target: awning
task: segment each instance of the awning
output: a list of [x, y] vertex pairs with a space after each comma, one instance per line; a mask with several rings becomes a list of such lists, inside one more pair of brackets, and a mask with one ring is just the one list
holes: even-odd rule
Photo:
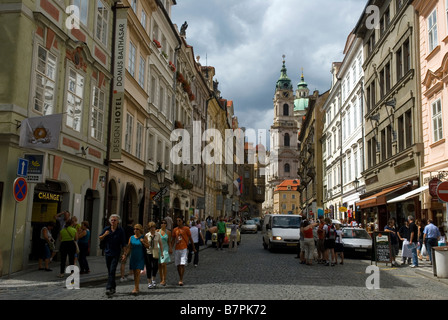
[[410, 185], [409, 181], [404, 183], [387, 188], [382, 190], [381, 192], [377, 193], [358, 202], [357, 201], [355, 205], [361, 209], [370, 207], [374, 207], [380, 205], [384, 205], [387, 203], [386, 200], [386, 196], [391, 193], [397, 191], [406, 187]]
[[427, 185], [425, 185], [400, 196], [387, 201], [387, 203], [392, 203], [404, 201], [413, 197], [417, 196], [422, 192], [428, 189], [430, 187]]

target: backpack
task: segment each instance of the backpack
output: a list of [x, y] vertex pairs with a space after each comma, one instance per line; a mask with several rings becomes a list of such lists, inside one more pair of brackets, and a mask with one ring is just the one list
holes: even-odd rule
[[326, 239], [328, 239], [335, 240], [336, 238], [336, 230], [333, 224], [331, 224], [327, 225]]

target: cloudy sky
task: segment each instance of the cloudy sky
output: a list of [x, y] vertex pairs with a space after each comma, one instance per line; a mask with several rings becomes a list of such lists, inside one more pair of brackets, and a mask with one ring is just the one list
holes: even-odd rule
[[273, 99], [276, 81], [279, 77], [282, 64], [282, 55], [285, 55], [287, 71], [295, 89], [300, 79], [301, 70], [303, 67], [305, 79], [311, 92], [317, 89], [321, 94], [329, 89], [331, 82], [330, 70], [332, 62], [342, 61], [344, 48], [348, 35], [354, 28], [365, 8], [367, 0], [177, 0], [177, 4], [172, 9], [172, 21], [180, 27], [184, 22], [188, 21], [187, 42], [194, 47], [195, 56], [200, 56], [200, 64], [214, 66], [222, 97], [234, 102], [235, 112], [241, 126], [254, 129], [268, 129], [273, 121]]

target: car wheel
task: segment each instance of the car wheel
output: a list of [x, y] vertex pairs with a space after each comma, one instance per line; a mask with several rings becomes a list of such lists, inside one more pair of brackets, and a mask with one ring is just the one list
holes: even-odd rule
[[268, 247], [265, 242], [263, 238], [263, 247], [266, 251]]
[[269, 240], [268, 249], [271, 253], [272, 252], [274, 251], [274, 248], [270, 241]]

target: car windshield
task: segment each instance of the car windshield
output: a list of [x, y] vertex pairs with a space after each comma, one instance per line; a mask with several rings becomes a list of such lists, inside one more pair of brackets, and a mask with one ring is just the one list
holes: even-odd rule
[[255, 221], [253, 220], [248, 220], [244, 222], [246, 223], [244, 224], [249, 225], [255, 225]]
[[343, 238], [347, 238], [366, 239], [371, 240], [371, 238], [367, 231], [363, 229], [343, 229], [343, 235], [342, 233]]
[[297, 216], [278, 216], [273, 218], [273, 223], [272, 227], [281, 228], [300, 228], [301, 222], [301, 217]]

